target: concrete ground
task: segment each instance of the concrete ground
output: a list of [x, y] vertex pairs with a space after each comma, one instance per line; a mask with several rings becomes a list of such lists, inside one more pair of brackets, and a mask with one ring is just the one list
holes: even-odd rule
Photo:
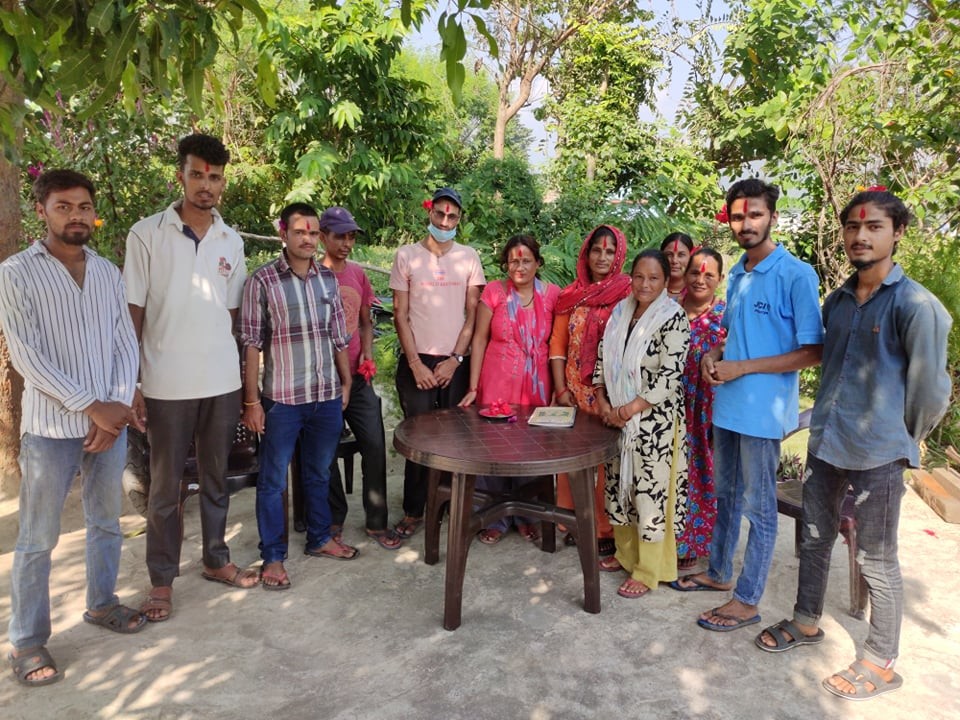
[[[820, 679], [850, 663], [868, 628], [848, 615], [846, 547], [836, 545], [824, 620], [825, 643], [776, 655], [759, 652], [752, 643], [760, 628], [791, 614], [798, 565], [793, 553], [793, 522], [782, 517], [776, 557], [761, 609], [763, 624], [725, 634], [704, 631], [694, 623], [699, 612], [726, 601], [725, 593], [678, 593], [664, 586], [639, 601], [619, 598], [615, 592], [622, 576], [602, 575], [602, 613], [593, 616], [582, 611], [582, 582], [575, 549], [561, 547], [555, 555], [544, 554], [512, 533], [496, 548], [473, 544], [467, 570], [462, 627], [453, 633], [441, 629], [443, 567], [423, 564], [423, 532], [397, 552], [384, 551], [364, 538], [358, 497], [355, 493], [344, 539], [362, 548], [352, 563], [304, 557], [302, 535], [293, 536], [288, 566], [294, 587], [285, 593], [235, 590], [201, 579], [199, 523], [195, 497], [188, 502], [181, 578], [176, 582], [173, 618], [133, 636], [117, 635], [84, 623], [84, 534], [76, 491], [70, 497], [51, 579], [54, 633], [48, 647], [66, 674], [63, 682], [44, 688], [21, 688], [7, 668], [0, 677], [0, 718], [211, 719], [273, 717], [283, 720], [394, 717], [446, 719], [675, 718], [733, 719], [904, 718], [914, 714], [927, 720], [960, 718], [960, 624], [955, 603], [960, 595], [960, 525], [946, 525], [910, 489], [906, 494], [899, 538], [907, 599], [898, 672], [906, 678], [902, 690], [867, 703], [844, 702], [821, 690]], [[131, 513], [123, 517], [125, 540], [118, 589], [122, 601], [136, 606], [148, 588], [142, 518]], [[258, 563], [253, 489], [233, 497], [228, 533], [234, 559], [244, 566]], [[0, 639], [6, 653], [10, 570], [17, 523], [16, 500], [0, 503]], [[391, 518], [399, 517], [402, 462], [394, 457], [389, 465]]]

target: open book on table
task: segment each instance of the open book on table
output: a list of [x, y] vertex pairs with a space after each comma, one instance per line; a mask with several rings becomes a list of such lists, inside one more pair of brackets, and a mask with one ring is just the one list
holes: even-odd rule
[[553, 406], [536, 408], [527, 421], [529, 425], [548, 427], [572, 427], [575, 421], [576, 413], [576, 407]]

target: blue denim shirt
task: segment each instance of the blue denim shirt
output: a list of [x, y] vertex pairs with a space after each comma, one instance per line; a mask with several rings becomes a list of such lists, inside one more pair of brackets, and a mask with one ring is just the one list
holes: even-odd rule
[[826, 335], [823, 351], [821, 382], [811, 420], [808, 451], [824, 462], [849, 470], [871, 469], [901, 459], [907, 459], [911, 467], [919, 467], [919, 443], [933, 429], [948, 407], [952, 383], [946, 369], [947, 337], [953, 320], [936, 297], [918, 283], [906, 277], [901, 267], [896, 264], [877, 290], [860, 306], [855, 295], [857, 284], [856, 272], [824, 301], [823, 316]]

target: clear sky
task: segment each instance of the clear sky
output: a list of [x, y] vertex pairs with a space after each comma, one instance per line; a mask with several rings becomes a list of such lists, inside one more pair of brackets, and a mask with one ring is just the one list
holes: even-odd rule
[[[533, 116], [532, 112], [550, 90], [548, 84], [539, 82], [534, 85], [530, 106], [519, 113], [519, 121], [531, 129], [535, 138], [530, 160], [535, 166], [544, 163], [552, 153], [553, 139]], [[689, 72], [689, 65], [682, 57], [674, 56], [672, 73], [668, 84], [657, 92], [657, 107], [660, 115], [670, 123], [674, 121], [678, 105], [682, 97], [683, 87]], [[652, 10], [658, 20], [675, 16], [683, 20], [694, 20], [702, 16], [694, 0], [639, 0], [639, 5], [643, 8]], [[440, 42], [436, 30], [437, 18], [447, 7], [447, 3], [441, 0], [430, 19], [425, 22], [422, 30], [413, 35], [410, 42], [413, 46], [433, 51], [439, 56]], [[727, 12], [726, 0], [713, 0], [710, 13], [715, 17]], [[653, 121], [654, 117], [650, 111], [644, 110], [640, 118]]]

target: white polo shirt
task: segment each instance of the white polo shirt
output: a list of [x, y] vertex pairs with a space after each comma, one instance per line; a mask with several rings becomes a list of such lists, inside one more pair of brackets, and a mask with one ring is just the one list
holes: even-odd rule
[[184, 224], [176, 210], [179, 200], [164, 211], [141, 220], [132, 227], [127, 238], [124, 271], [128, 302], [145, 308], [141, 342], [141, 385], [143, 394], [152, 399], [176, 400], [212, 397], [234, 391], [241, 387], [239, 357], [229, 311], [240, 307], [246, 272], [242, 238], [223, 221], [215, 208], [213, 224], [199, 243], [184, 233]]

